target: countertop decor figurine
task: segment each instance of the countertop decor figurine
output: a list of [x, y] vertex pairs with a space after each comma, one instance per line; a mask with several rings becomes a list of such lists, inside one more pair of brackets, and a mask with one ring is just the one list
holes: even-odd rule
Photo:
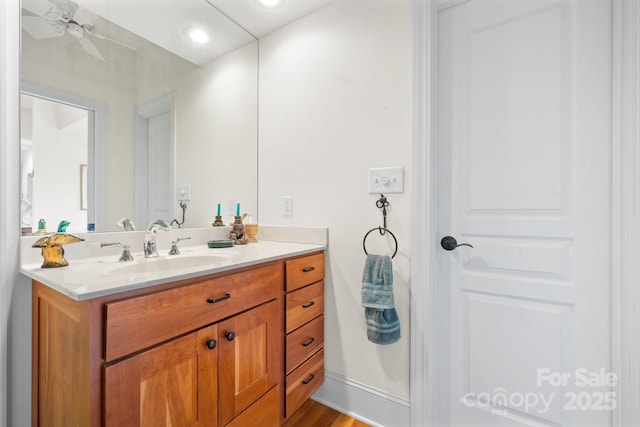
[[63, 220], [59, 223], [57, 231], [59, 233], [65, 233], [66, 231], [67, 226], [71, 223], [70, 222], [66, 220]]
[[68, 261], [64, 257], [64, 252], [63, 245], [84, 241], [84, 239], [76, 237], [72, 235], [63, 233], [57, 233], [52, 235], [46, 236], [41, 238], [34, 243], [31, 247], [38, 248], [42, 248], [42, 254], [44, 261], [41, 267], [44, 268], [52, 268], [61, 267], [69, 265]]
[[52, 233], [48, 233], [46, 229], [46, 222], [44, 219], [40, 219], [38, 222], [38, 230], [30, 235], [49, 235]]
[[230, 233], [230, 238], [233, 242], [234, 245], [239, 245], [237, 244], [243, 245], [248, 243], [248, 238], [245, 231], [245, 227], [242, 221], [243, 220], [243, 216], [236, 215], [234, 223], [232, 225], [232, 229]]

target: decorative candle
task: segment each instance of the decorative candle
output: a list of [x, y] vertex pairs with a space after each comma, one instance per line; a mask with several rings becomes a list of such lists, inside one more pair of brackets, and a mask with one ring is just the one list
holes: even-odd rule
[[221, 212], [221, 205], [219, 202], [217, 205], [217, 216], [220, 216]]
[[240, 203], [237, 203], [236, 210], [236, 216], [240, 216]]

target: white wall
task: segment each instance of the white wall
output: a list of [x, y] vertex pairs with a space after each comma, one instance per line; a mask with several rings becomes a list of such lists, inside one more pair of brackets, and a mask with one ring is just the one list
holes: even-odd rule
[[[207, 227], [214, 221], [218, 203], [221, 203], [221, 213], [226, 224], [234, 219], [227, 214], [227, 201], [232, 198], [240, 202], [242, 212], [256, 212], [257, 206], [256, 184], [257, 180], [257, 101], [258, 97], [257, 72], [258, 44], [253, 43], [236, 50], [176, 80], [172, 88], [175, 97], [176, 185], [189, 184], [191, 192], [184, 227]], [[178, 219], [182, 219], [181, 212], [175, 212]]]
[[[33, 230], [37, 229], [40, 217], [46, 220], [48, 231], [55, 231], [61, 220], [70, 221], [67, 232], [86, 232], [87, 210], [81, 210], [81, 200], [80, 195], [81, 183], [80, 164], [87, 164], [87, 142], [88, 124], [87, 111], [45, 100], [33, 98], [33, 168], [34, 172], [33, 183]], [[60, 113], [66, 110], [79, 111], [83, 118], [71, 124], [60, 122]]]
[[[410, 249], [411, 245], [410, 206], [412, 191], [412, 21], [410, 0], [339, 0], [330, 6], [261, 39], [260, 44], [259, 207], [260, 223], [284, 225], [325, 225], [329, 227], [329, 256], [325, 295], [325, 335], [327, 376], [408, 405], [410, 378]], [[382, 224], [381, 211], [374, 205], [379, 195], [368, 195], [367, 168], [397, 165], [405, 167], [405, 193], [389, 194], [388, 225], [398, 239], [400, 249], [393, 261], [395, 298], [402, 325], [402, 338], [398, 343], [387, 346], [376, 345], [367, 341], [363, 310], [360, 305], [361, 276], [365, 257], [362, 247], [363, 236], [370, 229]], [[284, 194], [293, 195], [294, 216], [290, 219], [282, 216], [281, 198]], [[369, 252], [389, 252], [388, 247], [376, 246], [376, 241], [388, 243], [373, 233], [367, 241]]]

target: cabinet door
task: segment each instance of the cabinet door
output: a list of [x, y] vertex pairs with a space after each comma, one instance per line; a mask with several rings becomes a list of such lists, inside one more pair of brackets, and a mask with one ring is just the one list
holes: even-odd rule
[[213, 325], [116, 363], [105, 368], [105, 426], [167, 426], [175, 427], [198, 426], [217, 426], [217, 344], [215, 340], [218, 334], [217, 326]]
[[237, 415], [277, 384], [282, 374], [281, 351], [281, 304], [279, 299], [253, 309], [229, 319], [219, 324], [219, 371], [220, 385], [219, 389], [220, 405], [220, 424], [224, 426]]

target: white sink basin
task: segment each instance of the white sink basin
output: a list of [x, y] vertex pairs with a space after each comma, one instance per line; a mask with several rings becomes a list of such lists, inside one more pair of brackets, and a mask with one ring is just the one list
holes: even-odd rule
[[132, 262], [122, 263], [105, 269], [102, 275], [121, 275], [142, 274], [199, 268], [214, 267], [229, 261], [233, 256], [232, 254], [220, 253], [208, 255], [179, 255], [170, 257], [150, 258], [138, 258]]

